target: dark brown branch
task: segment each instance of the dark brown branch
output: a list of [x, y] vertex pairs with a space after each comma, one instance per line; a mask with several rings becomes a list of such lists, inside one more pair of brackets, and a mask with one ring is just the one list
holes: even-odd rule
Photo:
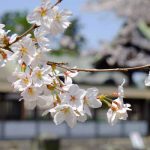
[[57, 0], [57, 2], [50, 8], [52, 9], [56, 6], [60, 4], [63, 0]]
[[38, 27], [35, 23], [32, 27], [31, 25], [31, 28], [30, 28], [25, 32], [21, 35], [17, 37], [15, 41], [12, 43], [11, 44], [11, 45], [15, 43], [24, 37], [28, 34], [32, 32], [32, 31]]

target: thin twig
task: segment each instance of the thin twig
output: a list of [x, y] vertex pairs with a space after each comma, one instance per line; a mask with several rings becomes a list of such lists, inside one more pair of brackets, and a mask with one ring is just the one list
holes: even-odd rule
[[55, 62], [49, 61], [48, 60], [47, 65], [58, 65], [63, 66], [64, 65], [68, 65], [68, 63], [60, 62]]
[[71, 68], [65, 66], [59, 65], [57, 65], [58, 67], [71, 72], [74, 73], [74, 70], [71, 70]]
[[140, 70], [149, 69], [150, 68], [150, 64], [145, 65], [141, 66], [134, 67], [124, 68], [120, 68], [106, 69], [90, 69], [76, 68], [71, 68], [67, 66], [62, 65], [62, 67], [59, 63], [57, 66], [67, 70], [75, 71], [82, 72], [127, 72], [136, 70]]
[[32, 32], [32, 31], [38, 27], [35, 23], [34, 25], [33, 25], [25, 32], [21, 35], [17, 37], [15, 41], [12, 43], [11, 44], [11, 45], [15, 43], [24, 37], [28, 34]]
[[52, 9], [63, 1], [64, 0], [57, 0], [57, 2], [50, 8]]

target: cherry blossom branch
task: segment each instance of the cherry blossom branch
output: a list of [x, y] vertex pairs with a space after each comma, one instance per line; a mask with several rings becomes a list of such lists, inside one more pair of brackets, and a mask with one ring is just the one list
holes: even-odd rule
[[[56, 0], [57, 2], [52, 6], [49, 0], [41, 0], [41, 6], [37, 7], [39, 11], [36, 9], [31, 13], [27, 16], [27, 21], [33, 25], [33, 26], [21, 35], [16, 38], [16, 35], [11, 36], [7, 36], [8, 31], [3, 30], [6, 25], [0, 24], [0, 34], [3, 48], [0, 51], [0, 67], [4, 67], [8, 61], [14, 60], [16, 57], [18, 64], [13, 71], [12, 85], [17, 91], [21, 92], [21, 96], [24, 101], [24, 106], [29, 109], [39, 108], [44, 109], [43, 116], [50, 112], [53, 118], [56, 125], [61, 124], [64, 120], [72, 129], [78, 121], [83, 122], [87, 120], [88, 116], [91, 116], [90, 108], [98, 108], [102, 107], [102, 103], [105, 103], [108, 107], [107, 118], [108, 116], [108, 122], [112, 125], [118, 121], [116, 120], [126, 120], [128, 115], [126, 112], [130, 110], [131, 104], [124, 104], [123, 97], [124, 99], [124, 91], [123, 86], [125, 83], [124, 79], [122, 83], [118, 88], [118, 92], [113, 97], [105, 95], [99, 95], [99, 90], [96, 88], [81, 89], [78, 85], [73, 83], [72, 79], [78, 75], [78, 72], [103, 72], [122, 71], [126, 72], [132, 70], [139, 70], [143, 69], [150, 68], [150, 64], [142, 66], [127, 68], [101, 69], [95, 69], [73, 68], [68, 66], [68, 63], [60, 62], [46, 61], [45, 53], [49, 51], [49, 39], [46, 35], [51, 35], [55, 36], [63, 32], [68, 26], [69, 28], [70, 21], [68, 21], [68, 17], [70, 17], [72, 13], [68, 10], [64, 10], [60, 11], [56, 9], [52, 9], [57, 5], [63, 1], [61, 0]], [[146, 78], [145, 83], [146, 86], [150, 86], [150, 72], [148, 78]], [[36, 39], [36, 43], [31, 36], [27, 35], [34, 32], [34, 38]], [[14, 54], [8, 54], [11, 49]], [[8, 51], [3, 50], [4, 46]], [[39, 29], [38, 26], [39, 24], [41, 28]], [[37, 28], [40, 30], [34, 31]], [[16, 44], [12, 44], [16, 42]]]
[[139, 66], [135, 67], [121, 68], [106, 69], [91, 69], [77, 68], [71, 68], [67, 66], [61, 65], [64, 63], [57, 63], [53, 62], [49, 63], [49, 62], [46, 64], [51, 65], [53, 63], [57, 65], [58, 67], [68, 70], [72, 71], [85, 72], [127, 72], [136, 70], [140, 70], [149, 69], [150, 68], [150, 64]]
[[[30, 28], [21, 35], [16, 38], [16, 40], [12, 43], [10, 44], [12, 44], [23, 38], [25, 36], [31, 32], [35, 29], [39, 27], [35, 24], [30, 27], [32, 28]], [[51, 10], [52, 9], [56, 6], [62, 2], [62, 0], [57, 0], [57, 2], [53, 5], [51, 6]]]
[[[10, 44], [9, 44], [4, 47], [1, 47], [7, 50], [12, 52], [13, 54], [13, 51], [8, 47], [11, 45], [15, 43], [24, 37], [28, 34], [32, 32], [32, 31], [37, 28], [39, 27], [35, 24], [33, 25], [26, 31], [21, 35], [17, 37], [15, 41]], [[51, 6], [51, 10], [52, 9], [56, 6], [60, 4], [63, 0], [57, 0], [57, 2], [53, 5]]]

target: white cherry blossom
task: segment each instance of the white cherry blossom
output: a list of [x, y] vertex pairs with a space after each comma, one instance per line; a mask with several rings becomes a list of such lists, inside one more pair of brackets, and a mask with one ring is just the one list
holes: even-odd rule
[[67, 92], [63, 93], [60, 97], [62, 98], [63, 102], [70, 105], [74, 108], [76, 109], [80, 109], [80, 111], [83, 107], [82, 104], [83, 98], [85, 95], [85, 90], [81, 89], [80, 89], [78, 85], [73, 84], [69, 89]]
[[101, 101], [97, 99], [98, 91], [96, 88], [89, 88], [88, 90], [87, 88], [86, 94], [83, 99], [83, 107], [84, 111], [87, 115], [92, 116], [90, 109], [91, 108], [98, 108], [102, 106], [102, 102]]
[[145, 86], [150, 86], [150, 71], [149, 74], [147, 78], [145, 80]]
[[65, 84], [69, 85], [70, 84], [71, 86], [72, 82], [72, 78], [76, 77], [78, 74], [78, 72], [76, 71], [66, 71], [65, 73], [64, 71]]
[[31, 75], [33, 82], [34, 85], [38, 87], [39, 87], [45, 84], [51, 84], [53, 80], [52, 79], [49, 75], [49, 74], [52, 70], [50, 66], [43, 66], [42, 69], [39, 67], [34, 68], [34, 69]]
[[36, 107], [41, 108], [43, 109], [47, 107], [47, 101], [40, 96], [38, 96], [35, 100], [31, 99], [28, 100], [24, 100], [24, 104], [26, 108], [32, 110]]
[[113, 100], [110, 108], [107, 113], [108, 122], [112, 125], [115, 125], [113, 124], [117, 123], [118, 120], [126, 120], [128, 116], [127, 111], [132, 111], [130, 110], [132, 109], [128, 108], [132, 106], [129, 104], [124, 104], [123, 99], [124, 93], [123, 86], [125, 82], [125, 79], [122, 84], [118, 87], [118, 93], [119, 97], [117, 99]]
[[4, 47], [3, 48], [7, 46], [7, 45], [12, 43], [16, 40], [17, 36], [17, 34], [14, 34], [10, 36], [8, 36], [8, 34], [10, 31], [11, 30], [5, 31], [3, 28], [6, 26], [4, 24], [0, 24], [0, 47]]
[[60, 105], [56, 107], [55, 108], [50, 110], [50, 111], [52, 115], [53, 117], [54, 115], [54, 123], [57, 125], [61, 124], [62, 122], [67, 121], [65, 122], [69, 125], [68, 126], [72, 128], [76, 125], [77, 121], [77, 117], [75, 112], [71, 106], [66, 104], [62, 105]]
[[17, 78], [19, 78], [14, 82], [13, 83], [14, 90], [15, 89], [19, 90], [17, 91], [22, 91], [26, 89], [26, 87], [31, 86], [32, 82], [31, 76], [27, 73], [20, 72], [17, 74]]
[[52, 19], [47, 19], [47, 22], [44, 22], [44, 26], [49, 33], [53, 35], [56, 35], [60, 33], [64, 32], [64, 30], [68, 28], [70, 24], [69, 20], [68, 22], [68, 17], [69, 17], [73, 14], [68, 10], [63, 10], [59, 12], [58, 8], [57, 6], [53, 8], [50, 15], [52, 16], [50, 18]]
[[86, 121], [87, 119], [87, 115], [83, 113], [80, 111], [80, 114], [76, 113], [78, 114], [77, 117], [77, 121], [82, 122], [82, 123]]
[[[50, 45], [50, 40], [46, 37], [47, 33], [46, 32], [43, 28], [39, 27], [40, 28], [35, 29], [34, 34], [35, 38], [35, 42], [39, 44], [37, 45], [39, 45], [43, 51], [43, 48], [45, 52], [45, 49], [49, 47]], [[50, 49], [47, 49], [47, 51], [50, 51]]]
[[43, 85], [42, 89], [43, 87], [43, 95], [48, 96], [52, 95], [56, 92], [53, 93], [54, 88], [55, 89], [53, 85], [54, 84], [50, 84], [46, 85]]
[[39, 95], [40, 97], [41, 90], [37, 87], [35, 87], [31, 85], [32, 86], [27, 87], [21, 94], [21, 95], [25, 101], [30, 101], [28, 100], [32, 101], [36, 101], [38, 98]]
[[69, 89], [73, 84], [72, 78], [76, 77], [78, 74], [78, 72], [76, 71], [66, 71], [66, 72], [58, 74], [58, 76], [60, 76], [64, 77], [64, 82], [61, 87], [62, 89], [62, 90], [66, 91], [70, 90]]
[[11, 31], [5, 31], [3, 28], [6, 26], [4, 24], [0, 24], [0, 47], [5, 47], [9, 42], [9, 38], [8, 40], [7, 34]]
[[18, 35], [16, 34], [14, 34], [10, 36], [9, 39], [9, 44], [11, 44], [17, 39]]
[[42, 0], [41, 6], [34, 9], [34, 11], [27, 16], [27, 19], [29, 23], [38, 25], [38, 26], [43, 24], [43, 22], [49, 18], [49, 14], [51, 13], [51, 5], [50, 0]]
[[43, 95], [39, 97], [44, 100], [46, 103], [45, 108], [46, 110], [46, 108], [51, 109], [57, 106], [58, 102], [56, 98], [56, 96], [51, 94], [52, 95]]
[[26, 88], [21, 94], [22, 98], [21, 101], [22, 99], [24, 100], [24, 104], [27, 109], [34, 109], [36, 106], [40, 108], [45, 108], [47, 104], [47, 101], [40, 96], [42, 95], [40, 95], [42, 92], [38, 87], [30, 86]]
[[30, 64], [32, 60], [34, 55], [35, 55], [36, 49], [36, 48], [31, 38], [30, 37], [31, 35], [30, 34], [26, 36], [22, 38], [22, 39], [15, 43], [11, 45], [11, 48], [14, 52], [13, 56], [12, 54], [12, 59], [16, 57], [17, 58], [18, 58], [19, 65], [20, 64], [24, 62], [26, 65], [30, 65]]
[[4, 67], [6, 64], [8, 60], [8, 58], [13, 54], [9, 51], [4, 49], [0, 49], [0, 67]]
[[0, 67], [4, 67], [12, 55], [13, 54], [10, 50], [4, 49], [6, 47], [6, 45], [10, 44], [16, 40], [17, 35], [15, 34], [11, 35], [13, 36], [8, 37], [7, 34], [9, 31], [5, 32], [5, 30], [3, 30], [4, 25], [2, 24], [0, 24], [0, 47], [4, 47], [4, 48], [0, 48]]
[[46, 53], [50, 50], [46, 48], [41, 48], [43, 49], [39, 48], [38, 48], [35, 53], [32, 60], [30, 65], [31, 65], [32, 68], [34, 68], [38, 66], [44, 66], [47, 62], [49, 59], [48, 55], [47, 57], [48, 54]]
[[62, 104], [61, 101], [61, 100], [58, 95], [54, 95], [53, 92], [50, 96], [50, 94], [48, 95], [44, 95], [40, 96], [42, 100], [43, 98], [46, 102], [46, 104], [44, 108], [45, 108], [45, 110], [42, 115], [44, 116], [48, 114], [49, 112], [50, 114], [50, 110], [56, 108], [54, 107], [58, 106]]

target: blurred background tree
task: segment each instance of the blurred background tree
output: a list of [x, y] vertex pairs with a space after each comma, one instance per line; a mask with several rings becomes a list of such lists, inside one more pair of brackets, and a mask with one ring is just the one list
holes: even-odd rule
[[[93, 1], [87, 0], [87, 2], [84, 6], [84, 10], [93, 12], [97, 11], [101, 12], [102, 11], [110, 11], [115, 12], [116, 15], [124, 19], [124, 22], [118, 34], [111, 42], [107, 42], [107, 41], [102, 45], [99, 57], [99, 60], [97, 61], [93, 64], [95, 68], [101, 69], [108, 68], [115, 68], [130, 67], [148, 64], [150, 63], [150, 14], [149, 16], [150, 11], [149, 6], [150, 8], [150, 1], [148, 0], [95, 0]], [[132, 71], [128, 73], [124, 73], [128, 78], [130, 86], [135, 84], [135, 74], [137, 77], [137, 73], [142, 75], [144, 80], [145, 76], [143, 72], [146, 70], [139, 72], [141, 71]], [[145, 81], [140, 81], [143, 82]]]
[[74, 18], [71, 22], [71, 25], [69, 27], [64, 33], [61, 37], [60, 41], [60, 45], [58, 47], [57, 51], [53, 52], [53, 54], [60, 55], [66, 54], [73, 55], [78, 55], [80, 52], [86, 41], [85, 37], [81, 34], [82, 25], [80, 24], [80, 20], [78, 18]]
[[18, 11], [14, 12], [7, 12], [2, 15], [0, 19], [1, 23], [5, 24], [6, 26], [6, 30], [11, 30], [13, 34], [14, 33], [20, 34], [26, 31], [31, 25], [27, 22], [26, 18], [27, 14], [27, 11], [22, 11], [24, 12]]

